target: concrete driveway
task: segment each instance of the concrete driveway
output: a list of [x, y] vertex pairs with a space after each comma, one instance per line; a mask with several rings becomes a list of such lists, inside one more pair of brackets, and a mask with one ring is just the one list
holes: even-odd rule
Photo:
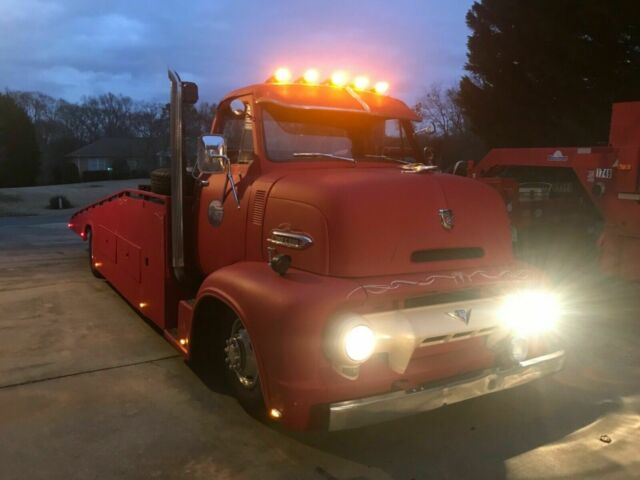
[[108, 284], [90, 276], [85, 245], [67, 231], [65, 216], [0, 218], [0, 479], [135, 478], [290, 478], [294, 479], [457, 478], [640, 478], [640, 318], [640, 287], [600, 280], [589, 272], [574, 271], [558, 277], [558, 283], [572, 301], [568, 320], [563, 328], [569, 354], [567, 368], [557, 376], [511, 391], [495, 394], [399, 421], [347, 432], [291, 434], [258, 422], [246, 415], [231, 397], [208, 389], [149, 324], [140, 318]]

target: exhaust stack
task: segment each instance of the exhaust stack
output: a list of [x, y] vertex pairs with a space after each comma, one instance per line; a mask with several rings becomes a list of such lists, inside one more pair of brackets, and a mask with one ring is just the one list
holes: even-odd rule
[[183, 150], [184, 143], [183, 132], [183, 104], [195, 104], [198, 99], [198, 89], [196, 84], [191, 82], [182, 82], [176, 71], [168, 70], [168, 76], [171, 82], [170, 109], [170, 139], [171, 161], [171, 238], [172, 266], [175, 278], [181, 283], [185, 278], [184, 220], [184, 202], [185, 182], [184, 173], [186, 168]]

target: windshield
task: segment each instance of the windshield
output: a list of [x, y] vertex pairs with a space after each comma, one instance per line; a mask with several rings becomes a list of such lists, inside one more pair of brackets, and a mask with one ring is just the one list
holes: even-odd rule
[[285, 108], [268, 105], [263, 112], [263, 121], [267, 156], [274, 161], [304, 160], [302, 161], [330, 159], [367, 161], [384, 160], [407, 162], [418, 161], [401, 121], [397, 119], [385, 119], [361, 113], [317, 111]]

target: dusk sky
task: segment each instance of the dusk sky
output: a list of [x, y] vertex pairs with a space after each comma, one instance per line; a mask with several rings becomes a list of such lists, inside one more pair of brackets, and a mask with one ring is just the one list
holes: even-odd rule
[[252, 83], [264, 81], [277, 66], [288, 66], [297, 74], [311, 65], [327, 73], [339, 67], [355, 74], [366, 73], [373, 79], [385, 79], [391, 83], [391, 94], [412, 103], [426, 86], [435, 83], [447, 85], [455, 82], [461, 74], [465, 60], [467, 34], [465, 15], [473, 0], [440, 1], [436, 0], [352, 1], [342, 0], [302, 1], [130, 0], [97, 1], [75, 0], [0, 0], [0, 89], [35, 90], [76, 102], [82, 97], [111, 91], [144, 100], [161, 101], [168, 96], [166, 70], [169, 65], [178, 71], [184, 79], [199, 83], [202, 100], [216, 101], [229, 90]]

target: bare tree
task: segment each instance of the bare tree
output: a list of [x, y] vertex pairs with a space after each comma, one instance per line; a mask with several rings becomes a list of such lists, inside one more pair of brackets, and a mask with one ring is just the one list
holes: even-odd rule
[[422, 127], [431, 127], [435, 135], [440, 136], [448, 136], [460, 134], [465, 131], [465, 124], [463, 114], [456, 101], [458, 90], [452, 87], [445, 88], [440, 85], [435, 84], [426, 89], [416, 105], [415, 110], [422, 116]]
[[486, 153], [486, 148], [475, 134], [469, 129], [462, 111], [458, 105], [458, 98], [459, 92], [456, 88], [433, 85], [424, 91], [414, 109], [423, 118], [418, 128], [425, 129], [418, 137], [423, 146], [428, 146], [433, 153], [435, 162], [445, 170], [450, 169], [457, 161], [478, 160]]

